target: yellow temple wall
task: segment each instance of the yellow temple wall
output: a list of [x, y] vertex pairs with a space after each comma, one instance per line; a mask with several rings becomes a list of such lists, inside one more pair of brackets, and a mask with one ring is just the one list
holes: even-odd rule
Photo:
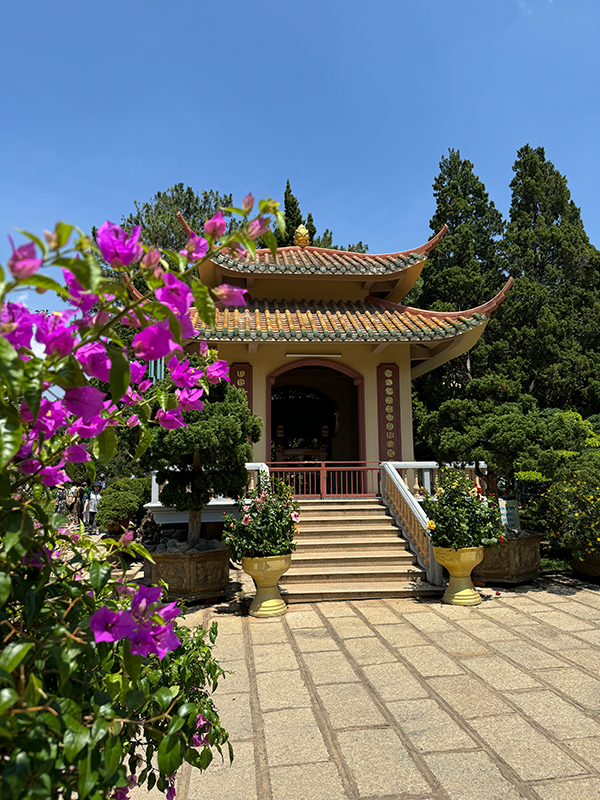
[[[329, 366], [329, 362], [350, 367], [364, 377], [365, 438], [366, 442], [366, 461], [379, 461], [377, 397], [377, 366], [381, 363], [395, 363], [399, 366], [400, 419], [403, 460], [413, 460], [412, 413], [410, 375], [410, 343], [392, 343], [382, 353], [373, 353], [371, 343], [353, 343], [287, 342], [259, 344], [256, 353], [249, 352], [247, 344], [227, 342], [218, 345], [219, 356], [229, 363], [245, 362], [253, 365], [253, 411], [266, 421], [267, 376], [284, 366], [289, 367], [303, 359], [286, 357], [286, 353], [302, 354], [306, 358], [323, 357], [323, 366]], [[271, 461], [268, 449], [271, 434], [264, 429], [262, 439], [254, 445], [254, 456], [257, 461]], [[342, 356], [339, 358], [326, 358], [332, 354]]]

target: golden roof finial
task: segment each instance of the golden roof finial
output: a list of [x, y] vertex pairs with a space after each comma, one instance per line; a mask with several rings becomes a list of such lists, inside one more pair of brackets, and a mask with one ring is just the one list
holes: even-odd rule
[[301, 224], [296, 230], [294, 237], [294, 245], [302, 247], [310, 246], [310, 236], [308, 231], [306, 227]]

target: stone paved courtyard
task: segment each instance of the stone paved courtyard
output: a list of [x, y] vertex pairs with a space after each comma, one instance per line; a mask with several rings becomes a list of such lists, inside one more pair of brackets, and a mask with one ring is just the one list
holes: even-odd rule
[[235, 750], [233, 766], [216, 760], [203, 775], [184, 766], [177, 779], [178, 800], [376, 800], [590, 800], [600, 798], [600, 586], [559, 577], [516, 589], [483, 589], [484, 603], [474, 608], [447, 607], [436, 600], [402, 599], [293, 605], [285, 617], [259, 621], [232, 611], [238, 604], [203, 608], [188, 614], [188, 624], [219, 622], [216, 658], [228, 672], [217, 690], [216, 703]]

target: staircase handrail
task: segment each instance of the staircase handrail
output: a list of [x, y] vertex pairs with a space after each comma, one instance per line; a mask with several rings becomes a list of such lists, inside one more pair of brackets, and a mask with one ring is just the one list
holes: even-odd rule
[[443, 574], [442, 567], [435, 561], [427, 524], [429, 519], [405, 482], [398, 473], [398, 469], [431, 469], [439, 467], [436, 462], [384, 462], [380, 464], [381, 476], [381, 496], [384, 503], [388, 508], [397, 525], [403, 532], [419, 564], [425, 571], [428, 583], [437, 586], [443, 585]]

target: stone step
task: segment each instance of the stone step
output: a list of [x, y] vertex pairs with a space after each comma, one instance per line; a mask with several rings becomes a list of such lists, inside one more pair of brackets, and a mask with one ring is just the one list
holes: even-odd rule
[[310, 508], [320, 508], [325, 509], [336, 506], [345, 507], [351, 507], [363, 505], [385, 508], [378, 497], [359, 497], [357, 498], [338, 498], [312, 499], [299, 499], [298, 502], [302, 510]]
[[366, 567], [370, 565], [379, 566], [416, 564], [416, 558], [410, 550], [399, 547], [387, 551], [380, 548], [370, 551], [362, 551], [330, 554], [326, 552], [297, 550], [293, 555], [292, 567], [297, 566], [302, 568], [319, 566], [325, 569], [330, 569], [336, 567], [350, 567], [355, 566]]
[[280, 587], [282, 596], [287, 603], [313, 602], [343, 600], [424, 596], [441, 596], [443, 588], [432, 587], [426, 583], [412, 577], [404, 581], [366, 582], [362, 583], [346, 582], [299, 583]]
[[374, 552], [382, 551], [395, 553], [404, 552], [404, 541], [395, 534], [386, 535], [378, 535], [367, 538], [357, 538], [351, 539], [342, 537], [332, 538], [317, 537], [313, 538], [295, 539], [297, 548], [296, 552], [333, 552], [337, 553], [345, 551], [349, 553]]
[[397, 537], [399, 531], [392, 523], [387, 524], [374, 524], [360, 528], [355, 528], [336, 526], [327, 527], [322, 525], [314, 528], [305, 528], [299, 529], [295, 538], [297, 541], [302, 539], [305, 540], [316, 537], [321, 538], [325, 538], [330, 537], [335, 538], [346, 537], [350, 538], [367, 539], [374, 535], [384, 535], [387, 533]]
[[353, 527], [366, 526], [374, 524], [383, 524], [394, 525], [392, 518], [384, 514], [374, 514], [348, 514], [347, 516], [335, 514], [323, 514], [319, 516], [310, 517], [301, 516], [300, 520], [297, 524], [298, 529], [311, 528], [319, 525], [328, 527], [338, 525], [346, 527], [350, 525]]
[[361, 568], [357, 566], [345, 567], [335, 567], [330, 569], [302, 567], [292, 567], [280, 580], [280, 586], [301, 583], [330, 582], [354, 582], [358, 583], [371, 582], [387, 582], [410, 579], [420, 580], [424, 571], [417, 566], [410, 564], [405, 566], [370, 566]]

